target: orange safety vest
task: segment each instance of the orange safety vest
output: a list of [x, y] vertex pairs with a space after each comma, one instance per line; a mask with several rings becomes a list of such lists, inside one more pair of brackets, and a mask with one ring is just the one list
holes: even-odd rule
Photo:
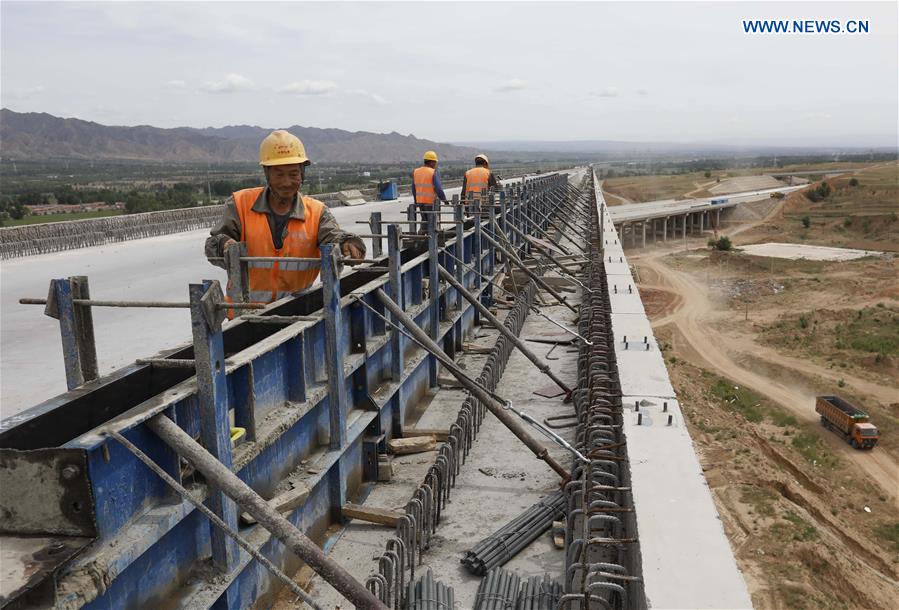
[[490, 170], [481, 166], [477, 166], [466, 171], [465, 175], [466, 181], [466, 189], [463, 197], [466, 201], [471, 196], [480, 197], [480, 192], [488, 190], [489, 184]]
[[[253, 205], [266, 187], [255, 187], [233, 193], [241, 224], [241, 241], [247, 243], [247, 256], [252, 257], [287, 257], [320, 258], [321, 254], [318, 245], [318, 232], [320, 219], [325, 207], [323, 203], [310, 197], [300, 196], [304, 211], [304, 220], [292, 218], [288, 221], [287, 230], [281, 249], [275, 249], [267, 214], [252, 211]], [[301, 262], [252, 262], [248, 263], [250, 301], [268, 303], [310, 286], [319, 274], [319, 263]]]
[[436, 198], [436, 190], [434, 184], [434, 179], [435, 169], [427, 166], [422, 166], [415, 169], [413, 173], [413, 181], [415, 189], [415, 203], [429, 205], [434, 205]]

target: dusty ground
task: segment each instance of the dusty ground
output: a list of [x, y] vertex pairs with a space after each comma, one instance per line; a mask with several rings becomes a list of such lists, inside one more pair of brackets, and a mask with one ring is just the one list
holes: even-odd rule
[[[651, 247], [629, 253], [640, 275], [640, 290], [660, 341], [665, 343], [671, 377], [683, 405], [720, 513], [758, 608], [899, 608], [899, 388], [896, 383], [899, 353], [899, 263], [893, 257], [832, 263], [777, 260], [708, 251], [697, 238], [686, 252]], [[864, 407], [881, 430], [882, 442], [871, 452], [859, 452], [819, 425], [812, 398], [821, 393], [839, 393]], [[728, 229], [736, 244], [783, 238], [791, 214], [808, 213], [809, 203], [787, 199], [775, 206], [767, 219]], [[823, 204], [855, 218], [869, 213], [882, 214], [874, 201], [853, 200], [838, 190], [832, 200]], [[839, 246], [844, 235], [822, 220], [810, 242]], [[886, 243], [896, 238], [888, 226], [851, 236], [857, 241]], [[889, 199], [895, 191], [888, 179], [876, 189]], [[866, 177], [869, 182], [884, 171], [880, 167]], [[828, 242], [828, 225], [835, 236]]]

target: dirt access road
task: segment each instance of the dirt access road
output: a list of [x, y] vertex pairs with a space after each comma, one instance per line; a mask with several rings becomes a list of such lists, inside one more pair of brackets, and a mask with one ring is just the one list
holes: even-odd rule
[[[647, 287], [670, 291], [676, 295], [672, 311], [655, 322], [654, 326], [674, 324], [687, 344], [678, 346], [695, 364], [716, 372], [772, 399], [803, 421], [817, 422], [819, 417], [812, 408], [814, 393], [798, 384], [790, 385], [771, 379], [762, 373], [743, 364], [747, 356], [765, 361], [774, 366], [835, 380], [835, 372], [808, 362], [784, 356], [774, 350], [758, 344], [746, 337], [724, 335], [714, 327], [715, 309], [705, 286], [687, 274], [665, 264], [664, 257], [674, 250], [670, 248], [662, 250], [653, 249], [631, 255], [631, 259], [641, 270], [641, 278]], [[832, 434], [822, 435], [831, 448], [866, 472], [892, 499], [894, 504], [899, 506], [896, 493], [899, 488], [899, 466], [890, 455], [882, 451], [858, 452]], [[883, 402], [895, 402], [895, 391], [861, 379], [842, 375], [846, 383]]]

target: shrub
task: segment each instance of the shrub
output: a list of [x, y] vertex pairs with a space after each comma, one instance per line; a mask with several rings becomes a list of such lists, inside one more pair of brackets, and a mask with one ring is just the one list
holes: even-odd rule
[[857, 178], [853, 177], [854, 178], [851, 178], [849, 182], [849, 186], [856, 187], [860, 184]]
[[809, 216], [807, 215], [806, 215], [802, 217], [801, 221], [804, 228], [809, 228], [811, 224], [811, 220]]
[[799, 320], [799, 324], [802, 329], [807, 329], [809, 325], [808, 317], [804, 316], [800, 316]]
[[843, 222], [843, 226], [847, 228], [851, 226], [854, 220], [850, 217], [846, 217]]
[[720, 251], [732, 251], [733, 247], [731, 240], [726, 236], [721, 236], [717, 241], [711, 240], [709, 241], [714, 241], [713, 247]]
[[710, 178], [711, 176], [711, 172], [708, 170], [706, 170], [704, 174], [704, 175], [706, 178]]

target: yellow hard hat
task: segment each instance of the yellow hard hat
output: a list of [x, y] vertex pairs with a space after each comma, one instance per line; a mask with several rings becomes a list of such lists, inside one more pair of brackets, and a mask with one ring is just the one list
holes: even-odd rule
[[260, 145], [260, 166], [273, 166], [295, 164], [307, 165], [311, 163], [306, 154], [304, 146], [298, 137], [284, 130], [276, 130], [267, 136]]
[[430, 150], [426, 152], [425, 152], [423, 156], [423, 160], [426, 161], [432, 161], [436, 162], [439, 160], [435, 151], [430, 151]]
[[480, 159], [484, 161], [485, 165], [489, 166], [489, 160], [487, 156], [483, 154], [478, 154], [475, 158], [475, 162], [476, 162]]

